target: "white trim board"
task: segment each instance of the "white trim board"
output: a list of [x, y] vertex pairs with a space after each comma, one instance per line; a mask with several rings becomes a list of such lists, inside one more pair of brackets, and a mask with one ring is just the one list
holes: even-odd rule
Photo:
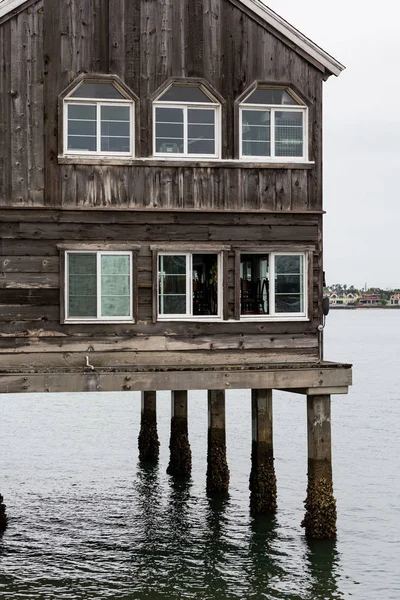
[[342, 64], [326, 52], [267, 6], [260, 0], [236, 0], [250, 10], [282, 34], [289, 40], [297, 45], [301, 49], [311, 57], [317, 61], [326, 68], [329, 73], [339, 76], [345, 68]]
[[[326, 52], [285, 20], [259, 0], [236, 0], [241, 4], [278, 31], [312, 58], [318, 62], [331, 74], [338, 76], [345, 68], [342, 64]], [[0, 19], [26, 2], [28, 0], [0, 0]]]
[[4, 16], [10, 12], [14, 10], [23, 4], [27, 0], [0, 0], [0, 18]]

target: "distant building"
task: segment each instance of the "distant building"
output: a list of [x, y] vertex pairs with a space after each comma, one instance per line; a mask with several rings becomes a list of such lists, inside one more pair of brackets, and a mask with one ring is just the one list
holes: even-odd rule
[[337, 307], [355, 305], [358, 297], [355, 293], [348, 293], [326, 292], [325, 296], [329, 297], [330, 307]]
[[380, 296], [376, 294], [368, 294], [360, 297], [358, 301], [358, 306], [363, 307], [382, 307], [382, 302]]
[[388, 303], [388, 305], [393, 306], [400, 306], [400, 293], [394, 293], [396, 294], [392, 294]]

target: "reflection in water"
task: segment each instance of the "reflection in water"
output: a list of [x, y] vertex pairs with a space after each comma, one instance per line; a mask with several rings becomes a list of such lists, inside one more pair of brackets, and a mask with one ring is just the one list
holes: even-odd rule
[[229, 494], [207, 495], [206, 520], [204, 535], [204, 545], [203, 549], [204, 561], [203, 567], [204, 579], [204, 598], [223, 598], [227, 597], [227, 581], [224, 572], [224, 568], [226, 568], [225, 557], [229, 551], [229, 545], [226, 539], [225, 532], [225, 528], [227, 523], [226, 512], [229, 506]]
[[309, 599], [321, 598], [328, 600], [343, 598], [343, 594], [339, 591], [338, 582], [338, 574], [340, 571], [340, 557], [336, 547], [336, 541], [315, 541], [307, 540], [306, 561], [310, 577], [310, 590]]
[[279, 559], [274, 546], [277, 540], [277, 522], [275, 517], [259, 517], [251, 521], [251, 535], [249, 547], [250, 566], [249, 581], [251, 592], [248, 597], [263, 597], [262, 594], [267, 594], [271, 583], [276, 578], [281, 579], [285, 571], [279, 564]]

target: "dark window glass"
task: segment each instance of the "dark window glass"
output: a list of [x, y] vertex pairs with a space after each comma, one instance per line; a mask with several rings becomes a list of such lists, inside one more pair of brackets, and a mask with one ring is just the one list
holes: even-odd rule
[[68, 123], [68, 141], [67, 146], [68, 150], [96, 151], [97, 142], [96, 141], [96, 121], [97, 107], [94, 105], [68, 105], [67, 111]]
[[270, 88], [263, 88], [259, 87], [243, 102], [247, 104], [280, 105], [296, 105], [300, 104], [284, 89]]
[[271, 134], [270, 111], [254, 110], [242, 110], [242, 154], [245, 156], [271, 156], [271, 142], [270, 144]]
[[304, 312], [304, 265], [303, 256], [289, 255], [275, 255], [275, 313], [299, 313]]
[[218, 255], [214, 254], [193, 254], [192, 260], [193, 260], [192, 282], [193, 290], [193, 315], [205, 316], [209, 315], [214, 316], [218, 315]]
[[200, 87], [185, 85], [172, 85], [162, 96], [158, 98], [159, 101], [178, 102], [180, 103], [185, 102], [201, 102], [214, 103], [215, 101], [211, 99], [208, 95], [204, 93]]
[[156, 107], [156, 152], [167, 153], [184, 153], [184, 122], [183, 109], [167, 108], [162, 108]]
[[269, 258], [268, 254], [242, 254], [240, 265], [240, 283], [241, 315], [258, 315], [269, 314]]
[[69, 264], [68, 295], [68, 317], [84, 317], [95, 318], [97, 315], [97, 287], [96, 258], [96, 254], [68, 254]]
[[71, 95], [71, 97], [78, 98], [108, 99], [125, 99], [125, 96], [121, 94], [113, 84], [109, 82], [83, 82]]
[[124, 152], [130, 152], [130, 108], [126, 106], [101, 106], [101, 151]]
[[189, 109], [188, 112], [188, 154], [215, 154], [215, 110]]

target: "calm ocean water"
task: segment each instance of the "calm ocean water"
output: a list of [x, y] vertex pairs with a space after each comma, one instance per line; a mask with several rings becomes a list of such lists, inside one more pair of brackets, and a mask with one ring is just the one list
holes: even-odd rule
[[280, 509], [275, 520], [252, 521], [249, 516], [248, 478], [250, 470], [250, 397], [248, 391], [227, 393], [227, 439], [231, 481], [229, 497], [223, 501], [208, 501], [205, 492], [207, 413], [206, 393], [196, 391], [190, 395], [190, 438], [193, 455], [193, 475], [188, 485], [176, 485], [167, 474], [170, 409], [169, 394], [159, 394], [158, 410], [161, 451], [159, 466], [153, 470], [142, 470], [137, 463], [137, 437], [139, 428], [140, 406], [138, 394], [103, 394], [17, 395], [1, 396], [0, 449], [0, 489], [6, 500], [11, 524], [0, 542], [0, 598], [53, 600], [82, 599], [248, 599], [327, 600], [350, 598], [362, 600], [400, 600], [400, 510], [399, 506], [400, 406], [400, 311], [361, 310], [330, 313], [326, 331], [326, 359], [353, 362], [355, 384], [348, 396], [333, 397], [333, 437], [334, 484], [338, 507], [338, 542], [307, 544], [300, 526], [306, 487], [306, 414], [304, 397], [275, 392], [274, 435]]

